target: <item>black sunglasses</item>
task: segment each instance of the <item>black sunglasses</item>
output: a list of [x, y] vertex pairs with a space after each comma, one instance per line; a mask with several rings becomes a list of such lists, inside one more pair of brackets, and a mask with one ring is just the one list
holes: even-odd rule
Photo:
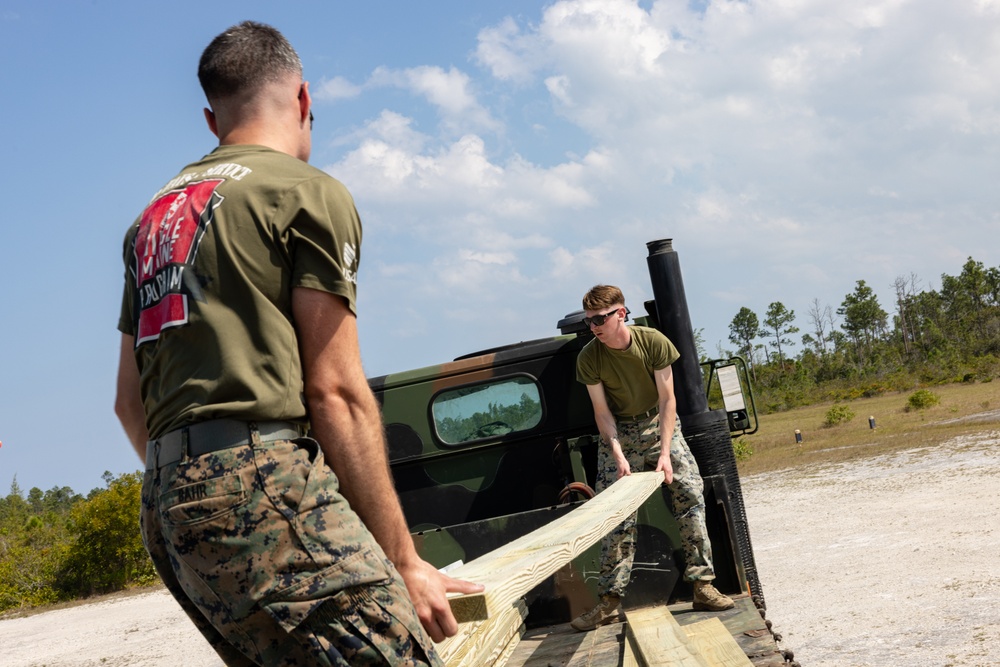
[[312, 111], [310, 110], [309, 116], [310, 130], [312, 130], [314, 121], [314, 116]]
[[[593, 325], [598, 326], [602, 326], [606, 322], [608, 318], [616, 314], [622, 308], [620, 307], [606, 313], [597, 315], [590, 317], [584, 317], [582, 321], [588, 328]], [[625, 308], [625, 312], [626, 320], [630, 312], [628, 308]]]

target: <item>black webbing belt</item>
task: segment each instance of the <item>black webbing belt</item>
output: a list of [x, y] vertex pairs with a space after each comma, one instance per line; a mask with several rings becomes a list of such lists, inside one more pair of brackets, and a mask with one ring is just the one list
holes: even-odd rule
[[189, 457], [198, 456], [212, 452], [249, 444], [251, 440], [251, 430], [255, 424], [262, 442], [299, 438], [305, 430], [304, 426], [291, 422], [281, 421], [251, 422], [229, 419], [218, 419], [194, 424], [174, 430], [147, 442], [146, 451], [146, 470], [152, 470], [181, 460], [186, 452]]

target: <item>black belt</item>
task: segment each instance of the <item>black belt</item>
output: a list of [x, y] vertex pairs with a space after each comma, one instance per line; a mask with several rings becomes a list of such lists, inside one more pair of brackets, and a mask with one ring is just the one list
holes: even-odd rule
[[174, 430], [146, 443], [146, 469], [150, 470], [180, 461], [185, 455], [193, 457], [221, 450], [249, 444], [251, 440], [251, 429], [256, 426], [261, 442], [299, 438], [305, 430], [301, 425], [284, 421], [251, 422], [229, 419], [219, 419], [197, 423]]
[[658, 414], [658, 406], [656, 405], [645, 412], [637, 415], [629, 416], [616, 416], [616, 420], [619, 422], [632, 423], [642, 421], [650, 418]]

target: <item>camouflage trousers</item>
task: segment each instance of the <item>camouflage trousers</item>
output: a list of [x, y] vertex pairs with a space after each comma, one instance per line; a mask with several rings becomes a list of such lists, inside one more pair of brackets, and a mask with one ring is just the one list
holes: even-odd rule
[[[678, 418], [670, 445], [670, 457], [673, 470], [673, 481], [668, 487], [672, 512], [678, 524], [682, 549], [685, 559], [684, 577], [687, 581], [713, 580], [715, 576], [705, 518], [704, 485], [696, 462], [682, 434]], [[631, 575], [636, 546], [636, 514], [634, 513], [603, 538], [601, 553], [601, 569], [598, 587], [599, 594], [623, 596]], [[632, 471], [654, 470], [661, 450], [659, 415], [636, 422], [621, 422], [617, 424], [618, 437], [624, 454]], [[618, 477], [617, 467], [609, 444], [602, 440], [598, 453], [597, 488], [598, 493], [616, 481]]]
[[442, 665], [420, 623], [401, 577], [339, 491], [338, 478], [326, 464], [317, 442], [308, 438], [261, 443], [255, 435], [254, 443], [183, 460], [145, 472], [141, 520], [144, 542], [165, 585], [227, 665], [303, 666], [308, 665]]

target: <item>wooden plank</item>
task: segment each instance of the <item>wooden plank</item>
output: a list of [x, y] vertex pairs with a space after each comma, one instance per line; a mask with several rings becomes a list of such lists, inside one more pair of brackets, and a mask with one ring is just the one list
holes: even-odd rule
[[460, 633], [436, 645], [437, 650], [444, 663], [449, 667], [473, 667], [477, 665], [494, 665], [498, 657], [508, 646], [512, 638], [519, 638], [523, 630], [523, 622], [527, 615], [527, 606], [523, 600], [517, 600], [510, 608], [488, 620], [475, 622], [462, 627]]
[[502, 648], [499, 652], [491, 656], [492, 662], [487, 662], [479, 663], [486, 667], [490, 666], [495, 667], [504, 667], [518, 646], [521, 635], [520, 631], [511, 637], [506, 646]]
[[643, 667], [636, 655], [632, 645], [632, 641], [626, 636], [622, 649], [622, 667]]
[[699, 651], [708, 661], [711, 665], [721, 667], [753, 667], [753, 663], [749, 659], [726, 627], [719, 618], [712, 618], [684, 626], [683, 630], [691, 642], [698, 647]]
[[566, 625], [530, 630], [523, 635], [515, 653], [508, 662], [508, 667], [524, 667], [528, 665], [567, 665], [585, 637], [584, 634], [569, 630], [567, 623]]
[[691, 643], [668, 609], [663, 606], [626, 611], [627, 635], [635, 655], [642, 667], [712, 667], [712, 664], [703, 657], [696, 646]]
[[450, 576], [483, 584], [486, 588], [483, 593], [451, 597], [449, 601], [458, 623], [487, 619], [499, 611], [507, 608], [517, 599], [604, 536], [636, 510], [663, 483], [663, 474], [658, 472], [642, 472], [623, 477], [594, 498], [562, 517], [481, 557], [449, 571]]
[[669, 608], [678, 622], [684, 630], [688, 625], [714, 617], [720, 620], [745, 654], [756, 664], [767, 664], [760, 657], [769, 654], [776, 654], [782, 659], [774, 640], [758, 610], [749, 595], [731, 595], [735, 603], [735, 608], [720, 612], [694, 611], [690, 602], [671, 604]]

